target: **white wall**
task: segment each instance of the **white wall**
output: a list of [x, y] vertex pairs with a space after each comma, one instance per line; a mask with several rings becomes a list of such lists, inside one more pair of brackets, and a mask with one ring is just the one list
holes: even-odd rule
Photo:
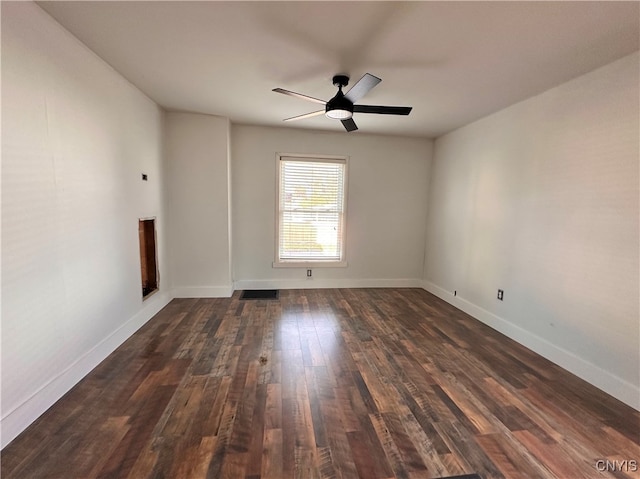
[[[165, 289], [168, 281], [162, 200], [162, 111], [31, 2], [2, 2], [2, 424], [2, 445], [11, 440], [164, 305], [170, 299]], [[161, 291], [142, 303], [138, 232], [138, 217], [157, 217]], [[141, 182], [141, 172], [149, 174], [149, 182]]]
[[[425, 274], [426, 288], [635, 407], [640, 408], [639, 268], [639, 65], [637, 53], [437, 139], [430, 185]], [[496, 301], [497, 288], [505, 290], [504, 302]]]
[[230, 244], [230, 186], [229, 119], [192, 113], [167, 113], [165, 130], [166, 168], [167, 179], [166, 186], [167, 209], [170, 227], [168, 231], [173, 294], [177, 297], [207, 297], [230, 296], [232, 291]]
[[[250, 288], [295, 288], [385, 286], [419, 286], [422, 275], [428, 179], [432, 145], [431, 140], [367, 135], [362, 133], [318, 132], [292, 129], [234, 125], [232, 131], [234, 274], [237, 289]], [[273, 268], [275, 234], [276, 152], [341, 155], [349, 155], [347, 221], [346, 268], [315, 268], [312, 280], [306, 280], [306, 270], [302, 268]]]

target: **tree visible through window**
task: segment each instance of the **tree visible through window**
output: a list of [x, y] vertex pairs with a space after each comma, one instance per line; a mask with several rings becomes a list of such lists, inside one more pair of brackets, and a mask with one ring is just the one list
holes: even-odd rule
[[344, 261], [344, 230], [346, 158], [315, 158], [280, 156], [279, 161], [278, 235], [277, 254], [277, 263], [339, 263]]

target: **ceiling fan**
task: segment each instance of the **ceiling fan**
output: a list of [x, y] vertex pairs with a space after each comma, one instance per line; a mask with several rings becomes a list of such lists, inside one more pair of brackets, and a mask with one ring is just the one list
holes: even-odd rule
[[356, 105], [355, 103], [381, 82], [381, 79], [367, 73], [346, 93], [342, 93], [342, 88], [348, 85], [349, 77], [345, 75], [334, 75], [333, 84], [338, 87], [338, 92], [333, 98], [326, 102], [316, 98], [279, 88], [272, 89], [273, 91], [324, 105], [325, 109], [285, 119], [284, 121], [294, 121], [325, 114], [328, 118], [340, 120], [348, 133], [358, 129], [352, 117], [354, 113], [368, 113], [392, 115], [408, 115], [413, 107], [384, 106], [372, 105]]

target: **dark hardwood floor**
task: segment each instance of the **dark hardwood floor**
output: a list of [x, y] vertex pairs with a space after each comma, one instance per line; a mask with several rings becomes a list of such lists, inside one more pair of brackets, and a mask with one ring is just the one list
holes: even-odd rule
[[2, 451], [2, 478], [306, 478], [429, 478], [476, 473], [485, 478], [627, 478], [640, 476], [640, 414], [428, 293], [418, 289], [355, 289], [347, 290], [282, 290], [278, 301], [239, 300], [239, 291], [230, 299], [175, 299], [15, 440]]

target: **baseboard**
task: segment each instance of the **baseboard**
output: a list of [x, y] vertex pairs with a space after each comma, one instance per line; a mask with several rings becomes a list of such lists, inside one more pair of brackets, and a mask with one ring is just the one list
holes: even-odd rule
[[422, 287], [427, 291], [442, 299], [494, 329], [528, 348], [635, 409], [640, 411], [640, 388], [564, 349], [539, 336], [532, 333], [458, 296], [428, 281], [423, 281]]
[[172, 297], [169, 292], [158, 292], [145, 301], [142, 309], [111, 334], [79, 358], [67, 368], [54, 377], [24, 402], [4, 415], [0, 421], [0, 428], [1, 432], [0, 445], [2, 449], [8, 444], [74, 386], [119, 346], [171, 301]]
[[311, 279], [281, 279], [259, 280], [239, 280], [234, 283], [234, 290], [255, 289], [322, 289], [345, 288], [422, 288], [422, 281], [415, 279], [323, 279], [313, 278]]
[[207, 298], [230, 297], [232, 296], [234, 290], [232, 286], [213, 286], [209, 287], [177, 287], [173, 288], [172, 293], [174, 298]]

